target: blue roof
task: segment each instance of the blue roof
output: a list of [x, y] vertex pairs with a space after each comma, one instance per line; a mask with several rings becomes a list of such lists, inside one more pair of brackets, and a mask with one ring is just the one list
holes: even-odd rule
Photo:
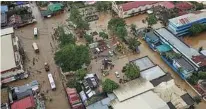
[[16, 4], [19, 5], [23, 5], [24, 3], [24, 1], [17, 1]]
[[172, 49], [169, 45], [165, 44], [161, 44], [163, 45], [160, 45], [156, 47], [158, 51], [162, 53], [162, 52], [166, 52], [172, 50]]
[[151, 42], [155, 43], [159, 41], [159, 37], [156, 35], [151, 31], [152, 32], [149, 32], [145, 34], [147, 38], [146, 40], [150, 40]]
[[1, 13], [9, 12], [8, 11], [8, 6], [6, 5], [1, 5]]

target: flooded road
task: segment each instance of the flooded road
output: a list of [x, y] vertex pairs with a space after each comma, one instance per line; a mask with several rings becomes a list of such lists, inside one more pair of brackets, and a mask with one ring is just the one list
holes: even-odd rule
[[184, 42], [190, 46], [198, 50], [200, 46], [201, 48], [202, 46], [205, 50], [206, 48], [206, 32], [204, 32], [196, 36], [189, 37], [189, 36], [184, 38]]
[[[46, 100], [46, 108], [49, 109], [68, 109], [70, 108], [68, 102], [62, 83], [62, 81], [59, 70], [55, 64], [53, 57], [54, 57], [56, 42], [52, 40], [51, 36], [53, 32], [53, 28], [54, 28], [65, 23], [65, 21], [67, 18], [67, 14], [63, 13], [60, 15], [55, 16], [49, 19], [43, 19], [40, 14], [39, 10], [35, 4], [32, 4], [32, 7], [33, 13], [37, 21], [37, 23], [35, 24], [26, 26], [21, 28], [17, 30], [15, 30], [15, 36], [16, 34], [19, 38], [24, 48], [27, 58], [25, 64], [25, 68], [29, 70], [31, 75], [28, 79], [24, 80], [17, 81], [10, 84], [8, 85], [13, 86], [17, 86], [26, 84], [32, 81], [33, 80], [37, 80], [40, 84], [40, 92], [44, 94], [48, 100]], [[47, 73], [44, 68], [44, 63], [47, 62], [50, 66], [50, 73], [52, 73], [57, 89], [54, 91], [51, 90], [50, 83], [49, 83]], [[35, 54], [31, 44], [34, 42], [36, 42], [39, 48], [40, 52], [39, 54]], [[39, 31], [38, 39], [34, 39], [33, 31], [34, 27], [37, 27]], [[35, 59], [34, 64], [33, 63], [33, 59], [34, 61]]]

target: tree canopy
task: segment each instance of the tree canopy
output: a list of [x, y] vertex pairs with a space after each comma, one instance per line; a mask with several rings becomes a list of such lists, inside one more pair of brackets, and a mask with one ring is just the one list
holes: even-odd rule
[[149, 14], [146, 20], [147, 20], [149, 26], [151, 26], [157, 23], [157, 19], [155, 15], [156, 14]]
[[140, 75], [140, 71], [139, 66], [138, 68], [135, 64], [131, 63], [128, 63], [128, 65], [127, 63], [125, 67], [124, 65], [122, 72], [123, 71], [128, 78], [132, 80], [139, 77]]
[[91, 35], [87, 34], [85, 34], [84, 37], [87, 42], [88, 44], [89, 42], [89, 44], [93, 42], [93, 37]]
[[75, 44], [76, 39], [75, 39], [74, 35], [70, 33], [71, 34], [66, 34], [64, 30], [63, 31], [63, 27], [58, 27], [56, 31], [58, 34], [58, 40], [60, 43], [60, 47], [62, 47], [66, 45], [67, 44]]
[[78, 69], [75, 73], [75, 77], [76, 75], [77, 80], [83, 80], [86, 75], [87, 71], [86, 69], [80, 68], [82, 69]]
[[206, 31], [206, 25], [204, 24], [196, 23], [192, 25], [189, 29], [189, 31], [190, 31], [192, 35], [196, 35], [204, 31], [205, 29]]
[[111, 4], [112, 5], [110, 1], [97, 1], [95, 5], [97, 11], [102, 12], [106, 12], [107, 10], [111, 10], [111, 6], [112, 8]]
[[108, 23], [108, 29], [112, 31], [112, 33], [113, 33], [119, 37], [122, 38], [128, 35], [127, 31], [125, 25], [126, 27], [126, 24], [124, 20], [125, 19], [119, 18], [112, 18]]
[[141, 43], [135, 38], [129, 38], [128, 42], [129, 40], [129, 48], [134, 51], [136, 51], [136, 49]]
[[104, 39], [108, 39], [108, 34], [107, 34], [104, 32], [99, 32], [99, 36], [103, 38]]
[[76, 26], [76, 28], [80, 29], [85, 30], [89, 29], [89, 23], [82, 19], [83, 16], [81, 15], [79, 10], [78, 9], [74, 4], [72, 7], [71, 5], [70, 15], [69, 20], [73, 22]]
[[78, 92], [82, 91], [82, 89], [81, 84], [77, 81], [79, 80], [73, 79], [69, 80], [67, 83], [67, 87], [72, 88], [76, 88], [77, 92], [80, 93]]
[[109, 79], [107, 79], [103, 82], [102, 86], [103, 84], [103, 91], [109, 93], [113, 93], [111, 92], [119, 87], [119, 85], [117, 83]]
[[89, 50], [86, 46], [80, 45], [80, 46], [72, 44], [67, 44], [58, 51], [55, 54], [55, 55], [54, 59], [57, 65], [58, 65], [62, 68], [63, 72], [71, 71], [75, 71], [81, 68], [82, 68], [83, 63], [84, 64], [89, 64], [91, 59], [89, 52]]

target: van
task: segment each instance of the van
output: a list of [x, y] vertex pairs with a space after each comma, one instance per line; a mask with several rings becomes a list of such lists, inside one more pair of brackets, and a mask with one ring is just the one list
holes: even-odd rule
[[39, 49], [37, 45], [38, 44], [34, 42], [32, 45], [33, 48], [36, 53], [39, 53]]
[[34, 36], [37, 37], [38, 35], [38, 30], [35, 26], [34, 31]]

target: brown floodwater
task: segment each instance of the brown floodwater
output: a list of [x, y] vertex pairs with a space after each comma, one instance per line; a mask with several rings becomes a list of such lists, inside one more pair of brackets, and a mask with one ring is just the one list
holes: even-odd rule
[[184, 38], [184, 42], [190, 46], [196, 49], [199, 49], [199, 47], [204, 47], [202, 48], [206, 49], [206, 32], [204, 32], [196, 36], [190, 37], [188, 36]]

